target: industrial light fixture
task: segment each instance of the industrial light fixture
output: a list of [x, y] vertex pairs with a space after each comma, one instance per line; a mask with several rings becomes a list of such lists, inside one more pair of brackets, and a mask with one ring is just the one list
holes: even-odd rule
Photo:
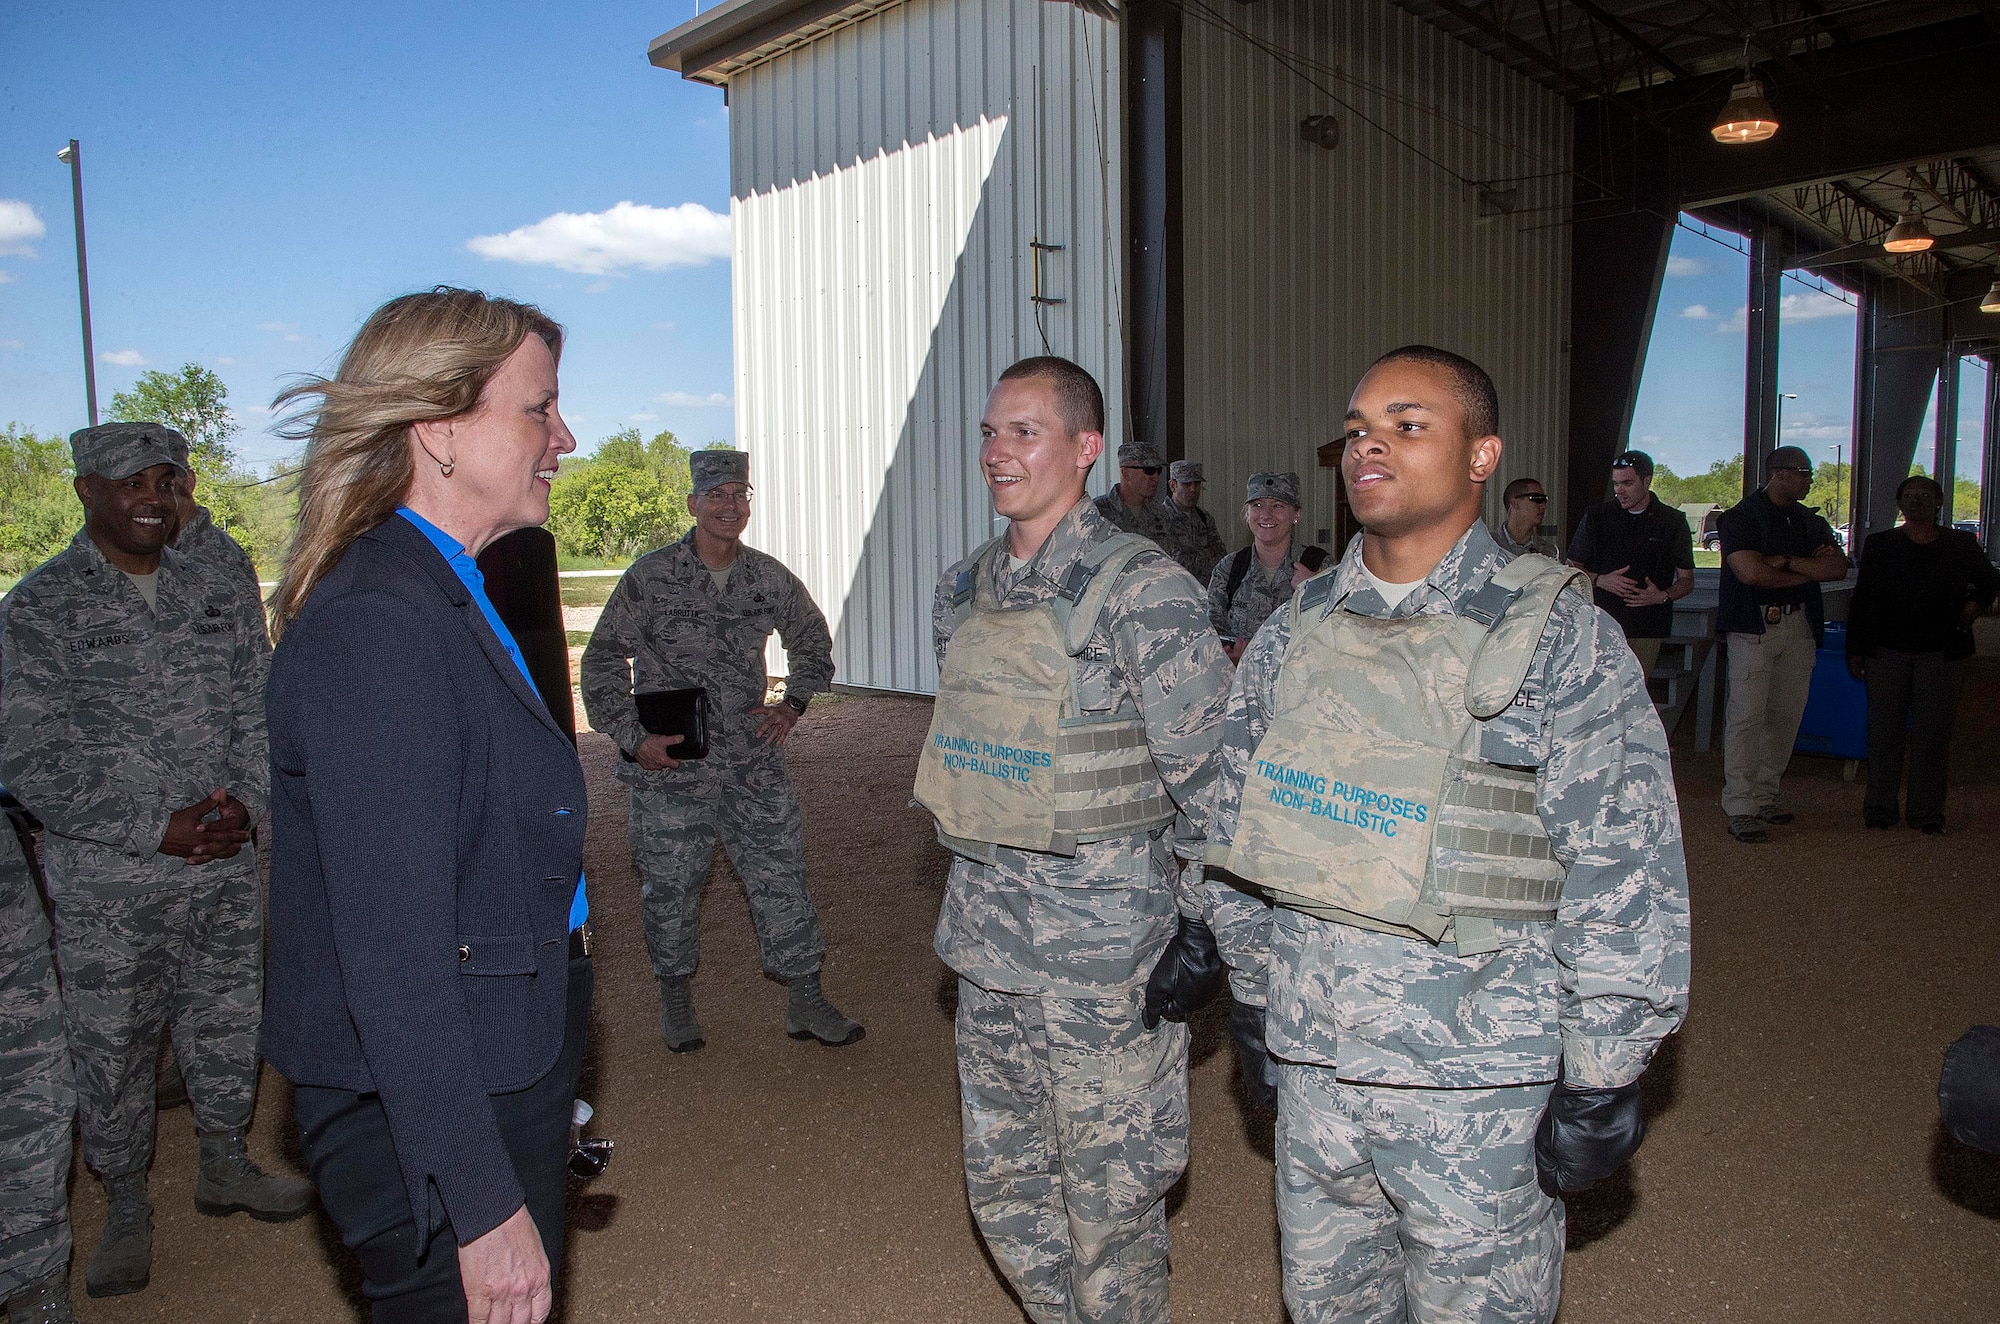
[[1996, 279], [1992, 284], [1981, 301], [1979, 308], [1982, 313], [2000, 314], [2000, 279]]
[[1931, 248], [1936, 241], [1916, 207], [1914, 193], [1906, 192], [1904, 209], [1897, 221], [1884, 237], [1882, 245], [1886, 251], [1897, 254], [1922, 252]]
[[1329, 151], [1337, 147], [1341, 136], [1340, 124], [1335, 116], [1328, 114], [1317, 114], [1304, 118], [1299, 125], [1299, 135], [1303, 141]]
[[1719, 114], [1711, 130], [1712, 137], [1719, 143], [1733, 145], [1761, 142], [1774, 136], [1780, 127], [1776, 113], [1765, 97], [1761, 83], [1753, 77], [1749, 77], [1746, 70], [1746, 77], [1732, 87], [1730, 98]]

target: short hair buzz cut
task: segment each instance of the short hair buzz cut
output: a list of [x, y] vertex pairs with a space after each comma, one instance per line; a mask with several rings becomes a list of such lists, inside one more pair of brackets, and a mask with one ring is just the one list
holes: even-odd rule
[[1015, 363], [1000, 374], [1000, 382], [1034, 378], [1046, 379], [1054, 385], [1059, 414], [1072, 433], [1092, 432], [1103, 433], [1105, 425], [1105, 409], [1102, 391], [1092, 375], [1073, 361], [1060, 356], [1045, 355], [1026, 358]]
[[1474, 438], [1497, 434], [1499, 430], [1499, 404], [1497, 391], [1489, 374], [1477, 364], [1460, 355], [1428, 345], [1410, 344], [1393, 349], [1375, 360], [1370, 369], [1394, 362], [1415, 362], [1444, 370], [1450, 382], [1449, 391], [1464, 411], [1469, 434]]
[[1537, 488], [1544, 487], [1540, 480], [1532, 477], [1522, 477], [1515, 479], [1508, 483], [1503, 492], [1503, 502], [1510, 502], [1527, 492], [1530, 487]]

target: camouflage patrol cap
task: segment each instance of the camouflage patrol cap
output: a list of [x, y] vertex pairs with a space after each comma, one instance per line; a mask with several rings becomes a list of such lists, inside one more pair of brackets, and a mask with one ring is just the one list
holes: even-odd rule
[[1169, 472], [1170, 481], [1183, 484], [1199, 484], [1205, 481], [1202, 463], [1188, 460], [1181, 460], [1172, 462]]
[[1117, 457], [1119, 467], [1162, 468], [1168, 462], [1155, 444], [1145, 441], [1134, 440], [1122, 443], [1118, 448]]
[[76, 476], [100, 475], [108, 479], [120, 479], [159, 464], [171, 464], [188, 473], [189, 444], [182, 434], [164, 425], [150, 422], [120, 422], [76, 430], [70, 438]]
[[695, 450], [690, 457], [690, 468], [693, 494], [698, 496], [725, 483], [749, 483], [749, 457], [746, 451], [723, 449]]
[[1266, 471], [1254, 474], [1248, 479], [1245, 499], [1246, 503], [1262, 499], [1279, 499], [1295, 506], [1302, 506], [1298, 473]]

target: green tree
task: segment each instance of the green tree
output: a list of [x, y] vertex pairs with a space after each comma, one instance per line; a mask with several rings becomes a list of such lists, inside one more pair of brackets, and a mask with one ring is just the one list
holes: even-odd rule
[[615, 558], [635, 557], [680, 537], [692, 523], [685, 504], [691, 485], [687, 451], [670, 431], [663, 431], [648, 440], [635, 428], [625, 428], [604, 439], [591, 457], [563, 464], [552, 489], [550, 527], [564, 555]]
[[1676, 506], [1698, 503], [1713, 503], [1728, 507], [1742, 498], [1743, 457], [1738, 454], [1712, 463], [1705, 473], [1682, 477], [1663, 464], [1657, 467], [1653, 485], [1654, 495], [1666, 504]]
[[227, 403], [228, 389], [216, 373], [197, 364], [187, 362], [175, 375], [153, 369], [141, 375], [129, 392], [118, 392], [112, 396], [109, 411], [112, 420], [158, 422], [177, 429], [187, 438], [194, 455], [198, 475], [223, 477], [236, 471], [237, 458], [229, 443], [241, 429]]
[[109, 414], [112, 420], [162, 423], [179, 431], [189, 441], [198, 499], [209, 507], [218, 525], [241, 538], [248, 503], [243, 496], [244, 485], [254, 477], [241, 471], [231, 442], [241, 429], [227, 403], [228, 389], [216, 373], [197, 364], [187, 362], [176, 374], [152, 370], [141, 375], [129, 392], [116, 392], [110, 401]]
[[563, 552], [576, 556], [628, 558], [660, 545], [659, 532], [669, 522], [658, 485], [645, 471], [594, 459], [563, 467], [551, 490], [549, 526]]
[[19, 576], [59, 552], [82, 524], [82, 510], [74, 492], [69, 448], [62, 438], [42, 438], [12, 422], [0, 434], [0, 574]]

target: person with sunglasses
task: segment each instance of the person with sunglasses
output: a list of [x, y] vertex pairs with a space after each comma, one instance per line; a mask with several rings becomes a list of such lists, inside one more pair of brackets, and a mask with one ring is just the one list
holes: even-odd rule
[[1683, 511], [1655, 499], [1651, 489], [1655, 466], [1650, 455], [1632, 449], [1615, 457], [1611, 469], [1612, 498], [1586, 510], [1571, 540], [1567, 563], [1591, 575], [1594, 602], [1620, 625], [1644, 672], [1650, 674], [1664, 639], [1672, 633], [1674, 604], [1694, 590], [1692, 534]]
[[1496, 544], [1510, 557], [1533, 553], [1560, 560], [1554, 543], [1540, 532], [1550, 501], [1538, 479], [1518, 477], [1507, 485], [1503, 494], [1504, 519], [1493, 531]]
[[1174, 538], [1169, 523], [1169, 514], [1157, 500], [1161, 477], [1166, 467], [1166, 458], [1152, 442], [1134, 440], [1122, 443], [1117, 451], [1120, 479], [1110, 492], [1095, 498], [1094, 505], [1099, 515], [1121, 531], [1140, 535], [1169, 550]]
[[1725, 643], [1727, 684], [1722, 805], [1731, 835], [1743, 843], [1765, 842], [1767, 825], [1789, 824], [1794, 816], [1779, 805], [1779, 789], [1804, 713], [1816, 652], [1824, 632], [1820, 583], [1845, 579], [1850, 564], [1831, 526], [1815, 510], [1801, 503], [1812, 485], [1812, 463], [1801, 448], [1781, 445], [1766, 461], [1766, 483], [1727, 511], [1718, 520], [1722, 563], [1716, 630]]

